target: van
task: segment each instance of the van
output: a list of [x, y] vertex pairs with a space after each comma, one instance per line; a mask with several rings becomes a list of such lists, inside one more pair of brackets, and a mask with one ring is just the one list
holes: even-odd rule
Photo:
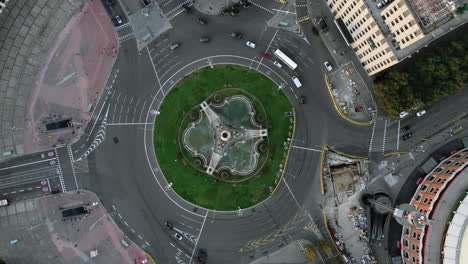
[[6, 199], [1, 199], [0, 202], [0, 207], [7, 206], [9, 205], [9, 201]]
[[302, 85], [298, 78], [299, 77], [293, 76], [292, 79], [294, 83], [297, 88], [300, 88]]
[[172, 50], [174, 50], [180, 47], [180, 44], [177, 42], [176, 42], [172, 44], [171, 43], [170, 48]]
[[209, 37], [205, 36], [202, 36], [200, 39], [200, 42], [209, 42], [210, 38], [209, 40]]

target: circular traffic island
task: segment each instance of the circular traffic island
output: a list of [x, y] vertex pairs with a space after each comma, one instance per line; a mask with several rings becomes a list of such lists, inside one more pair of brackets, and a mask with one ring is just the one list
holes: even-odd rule
[[240, 66], [225, 65], [212, 68], [203, 68], [182, 79], [165, 97], [159, 109], [160, 114], [156, 117], [154, 133], [154, 145], [157, 159], [162, 172], [176, 193], [189, 202], [208, 209], [226, 211], [249, 207], [262, 201], [272, 194], [280, 178], [286, 161], [289, 144], [288, 137], [292, 136], [294, 119], [288, 114], [292, 108], [287, 98], [270, 79], [258, 72]]

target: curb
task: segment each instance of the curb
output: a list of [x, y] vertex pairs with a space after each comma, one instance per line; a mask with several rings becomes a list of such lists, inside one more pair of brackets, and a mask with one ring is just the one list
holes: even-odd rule
[[322, 148], [321, 158], [320, 165], [320, 176], [321, 192], [322, 196], [324, 195], [324, 191], [323, 178], [323, 167], [325, 151], [328, 145], [326, 143]]
[[275, 188], [270, 195], [270, 197], [274, 195], [274, 194], [277, 190], [285, 173], [287, 166], [287, 165], [289, 158], [290, 153], [292, 146], [293, 139], [295, 134], [296, 124], [296, 119], [295, 110], [293, 106], [293, 115], [294, 119], [293, 126], [293, 130], [290, 142], [288, 149], [287, 155], [286, 156], [286, 160], [279, 180]]
[[332, 147], [327, 144], [324, 145], [328, 148], [328, 149], [341, 155], [346, 156], [350, 158], [354, 158], [361, 159], [369, 160], [369, 158], [367, 157], [354, 155], [348, 154], [344, 152], [337, 150], [336, 149]]
[[382, 155], [386, 157], [389, 156], [401, 154], [407, 154], [411, 152], [392, 152], [390, 153], [389, 153]]
[[343, 262], [344, 263], [348, 263], [344, 258], [341, 251], [337, 246], [335, 241], [331, 234], [331, 233], [329, 229], [328, 222], [326, 215], [323, 216], [324, 224], [325, 226], [330, 239], [332, 242], [332, 243], [339, 254], [341, 259]]
[[154, 264], [156, 264], [156, 262], [151, 255], [152, 254], [147, 253], [149, 252], [144, 251], [145, 255], [150, 258], [151, 262]]
[[361, 122], [355, 121], [344, 115], [338, 107], [338, 106], [334, 97], [332, 93], [332, 89], [330, 84], [329, 81], [327, 73], [326, 75], [325, 73], [324, 78], [325, 82], [327, 87], [334, 106], [336, 111], [342, 118], [351, 123], [356, 125], [367, 126], [372, 124], [375, 120], [375, 114], [374, 117], [371, 121], [367, 122]]

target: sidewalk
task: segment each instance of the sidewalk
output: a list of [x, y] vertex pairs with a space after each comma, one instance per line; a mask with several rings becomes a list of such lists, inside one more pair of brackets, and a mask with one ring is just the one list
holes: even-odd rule
[[353, 62], [350, 61], [325, 77], [325, 81], [328, 87], [331, 97], [336, 109], [343, 118], [352, 123], [359, 125], [370, 125], [376, 118], [377, 107], [371, 93], [361, 77], [355, 68]]
[[[27, 105], [27, 110], [25, 114], [24, 143], [24, 152], [29, 153], [51, 148], [72, 142], [82, 134], [93, 113], [96, 104], [104, 88], [116, 58], [118, 46], [115, 31], [100, 1], [92, 0], [82, 6], [71, 18], [58, 35], [48, 51], [44, 56], [44, 61], [38, 74]], [[66, 122], [68, 127], [58, 128], [46, 128], [46, 124], [51, 124], [62, 121]]]
[[[332, 72], [324, 77], [330, 93], [331, 98], [335, 106], [336, 111], [346, 120], [357, 125], [370, 125], [374, 120], [377, 107], [372, 94], [369, 89], [372, 85], [372, 81], [361, 66], [351, 47], [347, 46], [336, 26], [333, 21], [333, 17], [324, 1], [309, 1], [308, 10], [312, 21], [315, 27], [319, 32], [320, 37], [332, 56], [334, 61], [329, 62], [333, 68]], [[324, 20], [329, 28], [322, 30], [318, 24]]]
[[[51, 259], [55, 263], [75, 264], [84, 263], [106, 264], [111, 263], [133, 264], [138, 263], [152, 263], [152, 258], [126, 237], [111, 220], [104, 208], [99, 203], [99, 199], [91, 192], [84, 191], [80, 193], [55, 195], [51, 195], [33, 200], [15, 203], [7, 207], [0, 208], [0, 221], [2, 228], [0, 232], [0, 254], [7, 263], [22, 263], [29, 264], [33, 258], [35, 263], [50, 263]], [[62, 220], [60, 208], [65, 209], [89, 204], [90, 208], [89, 214], [71, 218], [70, 220]], [[96, 257], [91, 257], [91, 251], [98, 252]]]

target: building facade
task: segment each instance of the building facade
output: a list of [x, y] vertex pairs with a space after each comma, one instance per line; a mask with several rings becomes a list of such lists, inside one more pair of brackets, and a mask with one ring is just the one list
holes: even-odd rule
[[[399, 61], [395, 51], [409, 46], [425, 36], [405, 0], [396, 0], [386, 5], [381, 9], [376, 8], [372, 9], [364, 0], [326, 0], [329, 7], [335, 18], [335, 22], [346, 41], [348, 45], [352, 47], [367, 73], [370, 75], [377, 73], [395, 64]], [[372, 5], [377, 5], [373, 1]]]
[[[454, 154], [446, 159], [433, 169], [423, 180], [418, 187], [410, 202], [411, 205], [415, 207], [417, 211], [426, 214], [429, 219], [431, 219], [432, 214], [438, 204], [438, 200], [447, 189], [452, 181], [462, 172], [468, 167], [468, 147]], [[425, 263], [423, 259], [424, 252], [425, 236], [431, 227], [430, 224], [424, 228], [420, 229], [410, 226], [404, 226], [403, 228], [401, 240], [401, 253], [404, 264], [420, 264]]]

